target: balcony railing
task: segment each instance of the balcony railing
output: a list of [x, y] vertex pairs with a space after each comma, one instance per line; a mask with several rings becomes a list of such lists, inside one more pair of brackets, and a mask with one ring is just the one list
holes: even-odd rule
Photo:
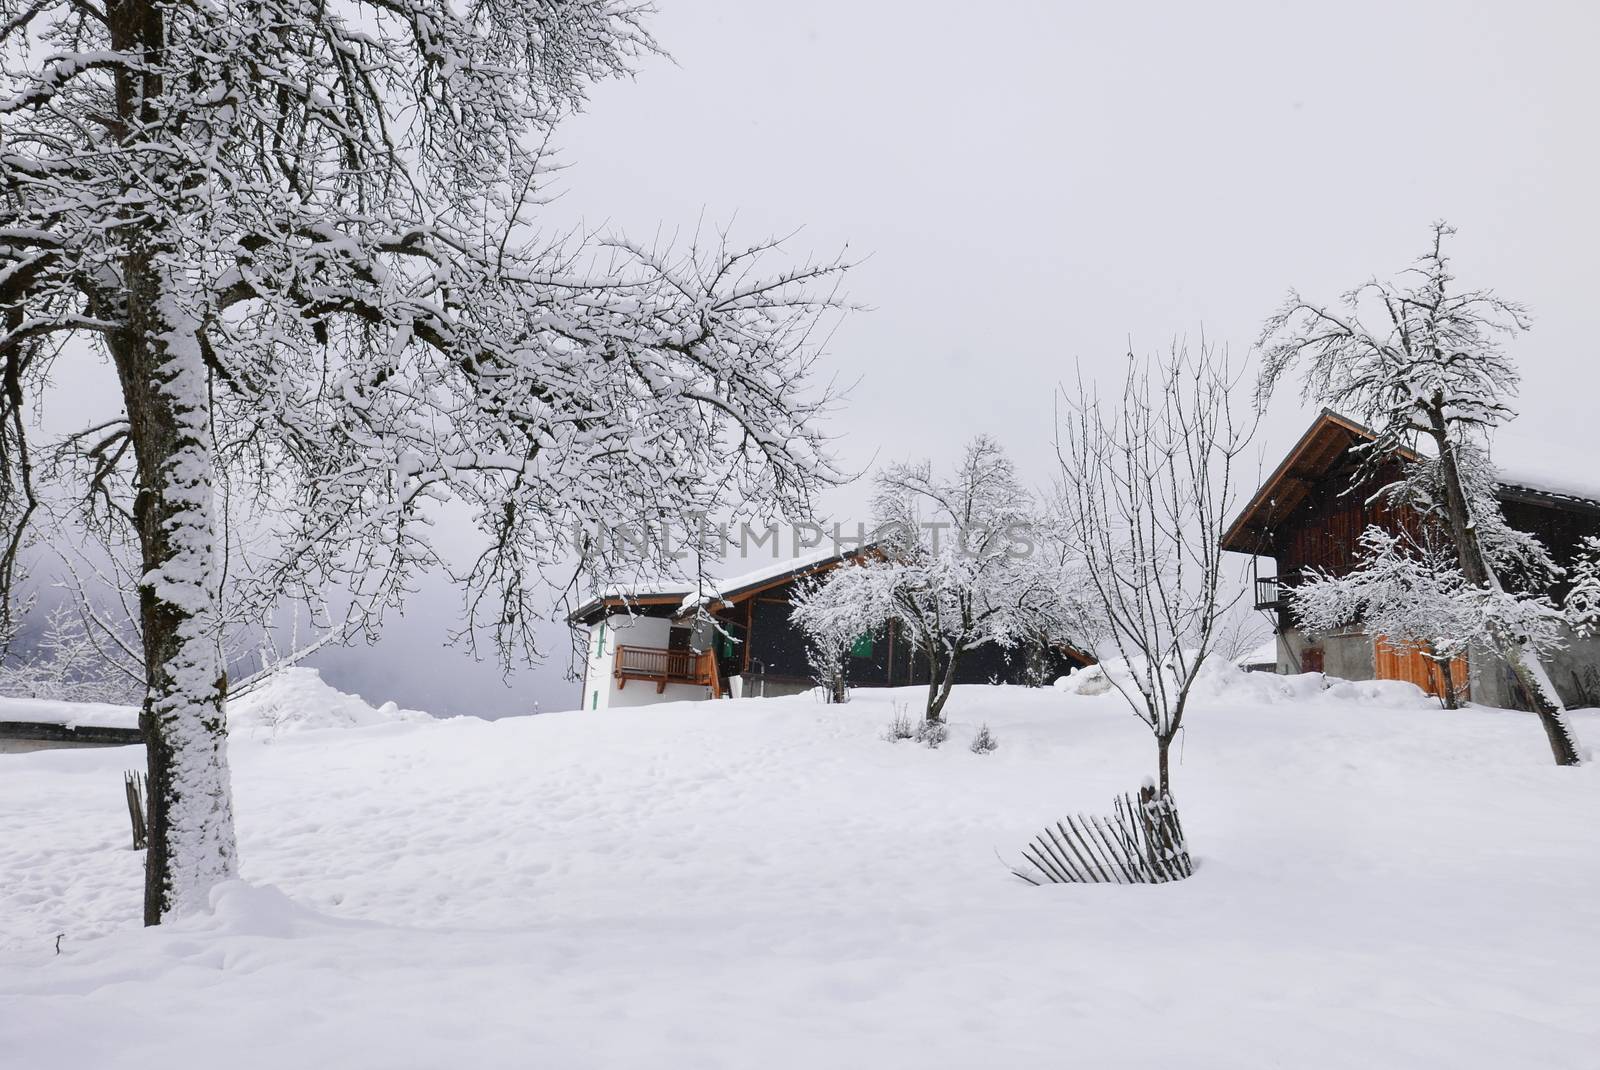
[[631, 679], [652, 681], [656, 683], [658, 693], [664, 692], [667, 683], [681, 683], [694, 685], [711, 686], [715, 683], [714, 657], [710, 651], [699, 653], [693, 651], [631, 646], [617, 646], [613, 673], [621, 688]]
[[1288, 608], [1290, 591], [1299, 583], [1301, 577], [1298, 572], [1291, 572], [1278, 576], [1256, 578], [1254, 608], [1260, 610], [1282, 610]]

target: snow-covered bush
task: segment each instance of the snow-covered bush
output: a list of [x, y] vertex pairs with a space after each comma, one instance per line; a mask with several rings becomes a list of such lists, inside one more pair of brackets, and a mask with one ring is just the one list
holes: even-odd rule
[[948, 728], [944, 722], [937, 720], [925, 719], [917, 725], [915, 734], [916, 741], [925, 745], [932, 749], [937, 749], [948, 737]]
[[905, 704], [897, 701], [893, 706], [894, 713], [891, 721], [885, 730], [882, 738], [890, 742], [897, 742], [915, 737], [917, 729], [908, 712]]
[[970, 751], [976, 754], [985, 754], [990, 753], [998, 749], [998, 743], [987, 723], [983, 723], [973, 738], [969, 747]]

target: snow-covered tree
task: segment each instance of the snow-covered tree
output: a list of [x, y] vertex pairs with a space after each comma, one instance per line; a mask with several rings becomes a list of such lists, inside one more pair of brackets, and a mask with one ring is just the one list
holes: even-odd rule
[[1156, 741], [1160, 792], [1169, 792], [1169, 746], [1182, 727], [1190, 691], [1207, 659], [1214, 653], [1220, 623], [1241, 595], [1224, 586], [1221, 538], [1238, 491], [1236, 464], [1254, 433], [1254, 421], [1239, 419], [1231, 400], [1237, 380], [1225, 356], [1203, 343], [1196, 355], [1177, 345], [1166, 358], [1130, 361], [1116, 398], [1106, 404], [1082, 378], [1066, 397], [1057, 438], [1059, 469], [1056, 499], [1062, 533], [1084, 566], [1102, 625], [1101, 647], [1121, 658], [1128, 672], [1106, 674], [1133, 711], [1151, 730]]
[[1580, 637], [1588, 638], [1600, 633], [1600, 538], [1591, 536], [1583, 539], [1573, 560], [1566, 570], [1565, 578], [1570, 586], [1562, 607], [1566, 621]]
[[[223, 571], [243, 570], [255, 605], [343, 588], [358, 625], [371, 629], [420, 568], [443, 562], [429, 525], [444, 507], [475, 520], [484, 548], [459, 571], [468, 629], [481, 624], [502, 652], [534, 653], [533, 629], [574, 526], [738, 509], [796, 514], [830, 473], [815, 420], [829, 399], [812, 384], [813, 324], [831, 306], [833, 264], [761, 274], [771, 242], [743, 250], [700, 240], [676, 251], [631, 243], [541, 240], [534, 228], [548, 170], [542, 148], [558, 118], [580, 104], [590, 81], [623, 73], [653, 48], [639, 5], [601, 0], [490, 0], [475, 4], [270, 0], [218, 5], [186, 0], [0, 0], [0, 491], [7, 546], [22, 545], [43, 494], [33, 411], [63, 358], [74, 376], [113, 375], [123, 404], [57, 446], [77, 462], [48, 466], [72, 484], [62, 491], [137, 546], [150, 805], [145, 921], [204, 903], [209, 886], [237, 872], [217, 622]], [[248, 566], [217, 535], [221, 494], [247, 497], [263, 530]], [[603, 584], [624, 551], [601, 539], [579, 565]], [[0, 556], [0, 583], [14, 577], [11, 553]]]
[[1560, 647], [1559, 615], [1548, 599], [1533, 597], [1497, 598], [1489, 589], [1471, 584], [1457, 564], [1453, 550], [1427, 525], [1417, 534], [1397, 533], [1372, 525], [1361, 536], [1357, 568], [1341, 576], [1314, 569], [1289, 593], [1297, 616], [1307, 633], [1323, 636], [1356, 623], [1401, 652], [1417, 650], [1437, 665], [1443, 685], [1441, 699], [1446, 708], [1458, 708], [1457, 695], [1467, 682], [1453, 679], [1452, 662], [1467, 655], [1474, 648], [1495, 650], [1505, 632], [1504, 621], [1515, 615], [1519, 630], [1540, 654]]
[[143, 695], [143, 672], [133, 673], [142, 667], [128, 664], [118, 650], [107, 651], [108, 639], [96, 633], [93, 618], [65, 600], [50, 609], [42, 631], [26, 650], [12, 649], [0, 665], [0, 695], [93, 703], [136, 704]]
[[[1473, 587], [1484, 589], [1482, 604], [1504, 614], [1491, 624], [1498, 635], [1495, 643], [1536, 708], [1557, 764], [1572, 765], [1581, 759], [1561, 700], [1541, 662], [1538, 638], [1524, 623], [1540, 617], [1537, 606], [1520, 605], [1524, 599], [1542, 599], [1539, 580], [1554, 570], [1538, 541], [1507, 524], [1495, 493], [1490, 448], [1493, 431], [1512, 416], [1519, 376], [1500, 340], [1528, 328], [1526, 309], [1487, 290], [1457, 289], [1444, 246], [1453, 229], [1436, 222], [1430, 249], [1400, 282], [1372, 280], [1346, 293], [1335, 306], [1316, 304], [1293, 292], [1263, 330], [1258, 402], [1264, 404], [1279, 381], [1296, 365], [1303, 365], [1303, 396], [1365, 420], [1377, 435], [1364, 449], [1374, 466], [1404, 447], [1424, 454], [1426, 461], [1412, 466], [1396, 494], [1406, 505], [1442, 522], [1462, 573]], [[1377, 327], [1369, 327], [1362, 315], [1376, 317]]]
[[[810, 628], [802, 628], [814, 681], [827, 703], [842, 703], [849, 700], [849, 662], [851, 648], [859, 637], [877, 629], [868, 627], [859, 629], [853, 614], [820, 612], [804, 618], [809, 621]], [[815, 604], [821, 610], [820, 593], [827, 582], [827, 574], [805, 577], [796, 584], [790, 604], [797, 609]]]
[[1065, 643], [1076, 625], [1062, 596], [1062, 576], [1050, 566], [1051, 556], [1037, 552], [1038, 515], [1034, 498], [1020, 482], [1010, 460], [996, 441], [981, 435], [969, 443], [950, 477], [936, 477], [930, 462], [889, 466], [875, 478], [874, 514], [877, 537], [874, 552], [829, 572], [821, 585], [798, 600], [793, 617], [814, 642], [839, 644], [866, 633], [881, 632], [892, 619], [924, 659], [930, 673], [925, 720], [940, 722], [962, 655], [989, 642], [1008, 647], [1041, 634]]

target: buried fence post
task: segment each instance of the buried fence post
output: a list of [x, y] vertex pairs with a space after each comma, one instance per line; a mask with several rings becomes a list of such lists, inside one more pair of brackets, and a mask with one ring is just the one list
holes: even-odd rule
[[125, 793], [132, 830], [133, 849], [140, 850], [146, 847], [147, 839], [146, 812], [143, 798], [144, 794], [145, 779], [142, 773], [128, 770], [125, 774]]

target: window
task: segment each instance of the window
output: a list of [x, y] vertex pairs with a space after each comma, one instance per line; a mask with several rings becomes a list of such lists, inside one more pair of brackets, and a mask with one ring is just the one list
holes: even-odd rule
[[597, 710], [598, 706], [598, 691], [592, 692], [592, 699], [591, 710]]
[[598, 633], [598, 641], [596, 651], [596, 655], [603, 655], [605, 651], [606, 625], [605, 621], [601, 621]]

